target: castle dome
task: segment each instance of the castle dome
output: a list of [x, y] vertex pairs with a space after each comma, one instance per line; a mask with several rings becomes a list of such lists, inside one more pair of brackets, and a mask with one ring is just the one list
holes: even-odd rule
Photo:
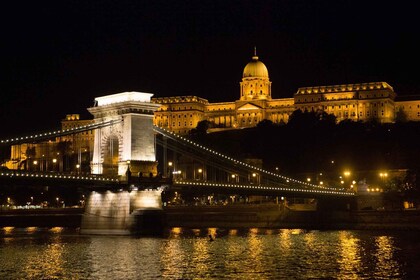
[[245, 67], [243, 71], [243, 78], [254, 77], [264, 78], [268, 78], [268, 72], [267, 68], [264, 63], [261, 62], [256, 54], [256, 51], [254, 51], [254, 56], [252, 57], [252, 61], [248, 63]]

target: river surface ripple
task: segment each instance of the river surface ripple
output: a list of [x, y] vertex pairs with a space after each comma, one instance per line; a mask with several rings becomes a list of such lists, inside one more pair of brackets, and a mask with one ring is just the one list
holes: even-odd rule
[[30, 228], [21, 229], [9, 228], [0, 228], [0, 279], [420, 279], [420, 249], [419, 232], [403, 231], [315, 231], [280, 229], [194, 229], [172, 228], [159, 237], [109, 236], [94, 236], [80, 235], [78, 231], [59, 228], [48, 229]]

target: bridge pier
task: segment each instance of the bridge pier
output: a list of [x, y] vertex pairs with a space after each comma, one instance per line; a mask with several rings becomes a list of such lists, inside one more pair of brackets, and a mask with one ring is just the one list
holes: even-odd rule
[[151, 234], [156, 234], [162, 231], [164, 224], [164, 216], [162, 207], [161, 190], [154, 190], [112, 191], [108, 190], [103, 192], [92, 191], [87, 197], [85, 208], [85, 213], [83, 214], [80, 232], [82, 234], [111, 235]]

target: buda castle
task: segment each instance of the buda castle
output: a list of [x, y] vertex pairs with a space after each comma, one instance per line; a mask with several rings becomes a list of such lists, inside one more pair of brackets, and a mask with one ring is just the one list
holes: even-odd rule
[[390, 123], [395, 121], [398, 112], [404, 114], [407, 121], [420, 121], [420, 96], [412, 96], [398, 97], [391, 86], [385, 82], [377, 82], [307, 87], [299, 88], [292, 98], [273, 99], [271, 83], [267, 67], [260, 61], [255, 51], [251, 61], [245, 66], [240, 84], [239, 99], [232, 102], [225, 102], [211, 103], [206, 99], [196, 96], [181, 96], [152, 98], [152, 102], [162, 105], [155, 113], [154, 124], [180, 134], [188, 134], [190, 130], [197, 127], [198, 122], [206, 120], [212, 124], [212, 131], [253, 127], [263, 120], [269, 120], [276, 124], [287, 123], [292, 112], [298, 109], [305, 111], [322, 111], [336, 116], [338, 122], [347, 119], [355, 121], [364, 121], [375, 119], [382, 123]]
[[[263, 120], [269, 120], [276, 124], [282, 124], [287, 123], [291, 114], [298, 109], [303, 111], [324, 112], [334, 115], [339, 123], [343, 120], [362, 121], [376, 120], [382, 123], [393, 123], [397, 118], [408, 121], [420, 121], [420, 96], [397, 96], [392, 87], [387, 82], [377, 82], [307, 87], [298, 88], [292, 98], [273, 99], [271, 83], [267, 68], [254, 52], [251, 61], [245, 66], [240, 84], [239, 99], [232, 102], [225, 102], [211, 103], [206, 99], [196, 96], [181, 96], [152, 98], [152, 102], [162, 105], [154, 113], [154, 124], [180, 134], [188, 134], [201, 121], [208, 120], [211, 124], [210, 132], [222, 130], [254, 127]], [[88, 170], [95, 136], [94, 131], [86, 131], [75, 137], [70, 135], [61, 137], [54, 141], [32, 144], [12, 145], [11, 150], [11, 160], [5, 163], [7, 168], [14, 169], [39, 170], [54, 170], [61, 171], [78, 166], [79, 171]], [[71, 114], [61, 121], [62, 130], [67, 130], [93, 123], [93, 120], [81, 120], [79, 114]], [[70, 155], [77, 155], [77, 165], [65, 166], [64, 161], [56, 161], [58, 157], [64, 157], [66, 153]], [[27, 163], [27, 157], [32, 158], [34, 163]], [[66, 144], [59, 146], [59, 142]]]

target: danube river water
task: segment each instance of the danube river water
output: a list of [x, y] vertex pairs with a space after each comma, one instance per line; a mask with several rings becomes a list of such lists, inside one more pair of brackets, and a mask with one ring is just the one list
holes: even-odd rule
[[[224, 229], [194, 229], [172, 228], [159, 237], [111, 236], [81, 236], [77, 231], [60, 228], [45, 229], [33, 228], [18, 229], [12, 228], [0, 228], [0, 279], [420, 279], [420, 249], [419, 232], [399, 231], [314, 231], [279, 229], [248, 229], [244, 230]], [[209, 238], [210, 233], [214, 238]]]

